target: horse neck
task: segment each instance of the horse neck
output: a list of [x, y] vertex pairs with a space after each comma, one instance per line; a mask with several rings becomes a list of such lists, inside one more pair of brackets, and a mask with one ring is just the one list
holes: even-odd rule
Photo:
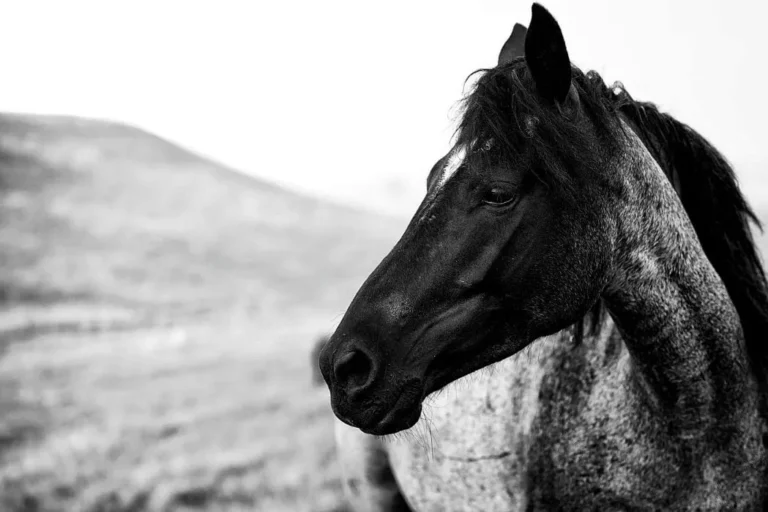
[[617, 166], [616, 178], [621, 180], [622, 201], [615, 217], [615, 239], [613, 271], [603, 296], [606, 307], [620, 330], [642, 382], [657, 406], [670, 417], [670, 423], [682, 435], [697, 437], [715, 423], [722, 426], [742, 405], [737, 397], [750, 397], [744, 339], [738, 315], [719, 276], [705, 255], [687, 215], [672, 186], [657, 163], [633, 132], [626, 126], [627, 146]]

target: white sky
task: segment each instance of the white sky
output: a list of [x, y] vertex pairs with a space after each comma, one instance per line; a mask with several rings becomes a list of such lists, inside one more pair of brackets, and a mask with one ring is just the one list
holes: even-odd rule
[[[515, 21], [529, 23], [531, 2], [511, 1], [302, 1], [170, 1], [0, 0], [0, 70], [0, 111], [79, 115], [115, 119], [143, 127], [245, 172], [321, 196], [350, 201], [379, 210], [410, 215], [422, 197], [427, 171], [447, 149], [453, 126], [450, 119], [468, 73], [493, 64]], [[609, 0], [551, 0], [542, 3], [554, 14], [563, 29], [572, 60], [583, 69], [596, 69], [608, 81], [621, 80], [635, 98], [653, 101], [708, 137], [736, 166], [753, 200], [768, 200], [768, 185], [760, 187], [763, 169], [768, 165], [766, 70], [768, 1], [653, 0], [632, 2]]]

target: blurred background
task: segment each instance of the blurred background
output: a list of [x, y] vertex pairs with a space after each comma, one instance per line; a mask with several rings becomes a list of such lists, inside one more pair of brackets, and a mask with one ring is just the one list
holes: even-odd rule
[[[311, 383], [310, 352], [318, 338], [332, 331], [361, 282], [395, 243], [422, 198], [428, 169], [448, 150], [467, 76], [477, 68], [492, 67], [515, 21], [529, 24], [530, 1], [265, 2], [231, 1], [4, 1], [0, 1], [0, 412], [0, 511], [262, 510], [267, 511], [343, 511], [327, 390]], [[746, 193], [762, 220], [768, 219], [766, 60], [766, 2], [553, 0], [543, 3], [561, 23], [573, 63], [600, 72], [607, 83], [620, 80], [636, 99], [651, 101], [703, 134], [733, 162]]]

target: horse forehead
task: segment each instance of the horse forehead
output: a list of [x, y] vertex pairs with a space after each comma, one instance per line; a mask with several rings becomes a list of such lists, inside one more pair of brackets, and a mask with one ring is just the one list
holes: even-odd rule
[[496, 143], [495, 138], [490, 138], [481, 142], [476, 139], [470, 143], [466, 143], [453, 148], [447, 157], [438, 183], [438, 189], [445, 185], [452, 177], [456, 175], [458, 171], [466, 161], [469, 154], [482, 153], [491, 151]]
[[457, 172], [466, 159], [468, 151], [466, 146], [462, 145], [453, 149], [450, 154], [443, 168], [438, 185], [440, 187], [444, 186]]

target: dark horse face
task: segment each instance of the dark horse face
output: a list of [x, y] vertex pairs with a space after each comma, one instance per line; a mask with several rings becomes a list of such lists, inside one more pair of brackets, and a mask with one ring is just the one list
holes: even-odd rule
[[[556, 125], [558, 116], [569, 117], [573, 128], [569, 145], [600, 154], [595, 126], [581, 112], [579, 89], [572, 86], [570, 63], [560, 29], [548, 12], [535, 3], [529, 31], [518, 24], [501, 52], [498, 66], [489, 72], [469, 98], [458, 140], [451, 152], [437, 162], [429, 176], [427, 195], [400, 241], [363, 284], [336, 331], [320, 354], [320, 368], [330, 389], [333, 410], [341, 420], [368, 433], [383, 435], [409, 428], [419, 419], [422, 400], [430, 393], [463, 376], [512, 355], [537, 338], [562, 329], [582, 318], [598, 299], [605, 282], [610, 226], [600, 224], [600, 196], [571, 179], [572, 165], [558, 151], [559, 139], [571, 132], [544, 129], [544, 124]], [[563, 181], [570, 180], [571, 193], [565, 194], [557, 184], [558, 172]]]

